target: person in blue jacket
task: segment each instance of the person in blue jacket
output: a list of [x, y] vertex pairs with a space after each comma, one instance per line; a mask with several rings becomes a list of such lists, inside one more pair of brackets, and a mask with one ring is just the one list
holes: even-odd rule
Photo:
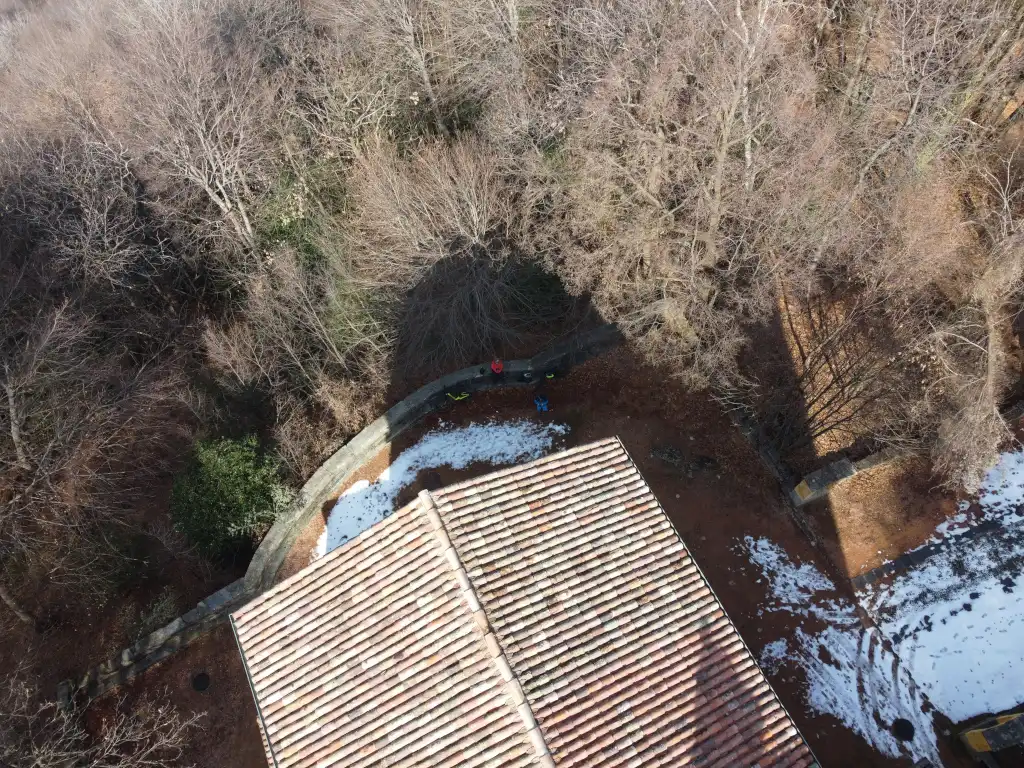
[[538, 413], [547, 412], [549, 409], [549, 402], [547, 396], [543, 393], [539, 393], [534, 397], [534, 402], [537, 408]]

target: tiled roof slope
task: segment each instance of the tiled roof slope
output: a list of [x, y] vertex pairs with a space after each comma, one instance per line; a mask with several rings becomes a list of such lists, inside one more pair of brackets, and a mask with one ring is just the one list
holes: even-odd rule
[[342, 766], [518, 767], [551, 765], [519, 688], [506, 664], [442, 532], [436, 530], [428, 510], [414, 503], [279, 585], [234, 614], [232, 620], [256, 701], [271, 763], [279, 768]]
[[552, 765], [603, 768], [615, 766], [812, 766], [813, 757], [619, 440], [609, 439], [429, 493], [244, 608], [233, 619], [276, 766]]
[[521, 684], [557, 766], [810, 766], [815, 760], [646, 483], [617, 439], [609, 439], [430, 493], [512, 669]]

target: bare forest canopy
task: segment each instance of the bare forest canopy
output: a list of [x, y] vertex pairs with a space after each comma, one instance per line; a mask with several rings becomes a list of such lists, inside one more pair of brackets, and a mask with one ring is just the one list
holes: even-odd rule
[[[1012, 0], [213, 0], [44, 0], [0, 7], [0, 292], [3, 320], [0, 407], [0, 596], [21, 616], [34, 588], [99, 593], [126, 557], [118, 543], [161, 478], [178, 470], [196, 435], [256, 431], [298, 481], [342, 438], [415, 383], [504, 351], [524, 351], [596, 319], [618, 322], [644, 353], [690, 388], [710, 390], [725, 406], [748, 412], [787, 455], [862, 440], [930, 455], [943, 482], [971, 485], [1010, 433], [1000, 413], [1019, 378], [1013, 331], [1024, 271], [1020, 176], [1008, 106], [1021, 82], [1024, 5]], [[147, 530], [173, 548], [174, 532]]]

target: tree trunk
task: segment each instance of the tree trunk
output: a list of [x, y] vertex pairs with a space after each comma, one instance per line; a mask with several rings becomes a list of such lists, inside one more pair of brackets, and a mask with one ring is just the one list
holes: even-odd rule
[[27, 624], [34, 624], [34, 619], [32, 615], [20, 607], [4, 584], [0, 582], [0, 598], [21, 621]]
[[[30, 466], [21, 436], [20, 429], [20, 419], [12, 387], [8, 383], [4, 383], [4, 388], [6, 392], [8, 403], [10, 426], [10, 433], [14, 445], [18, 466], [23, 469], [29, 469]], [[9, 372], [5, 364], [5, 370], [9, 377]]]

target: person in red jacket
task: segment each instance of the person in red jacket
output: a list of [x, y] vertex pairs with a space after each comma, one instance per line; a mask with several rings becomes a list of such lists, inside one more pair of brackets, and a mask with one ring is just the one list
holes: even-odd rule
[[498, 381], [503, 378], [503, 372], [504, 368], [502, 360], [496, 358], [491, 361], [490, 367], [493, 380]]

